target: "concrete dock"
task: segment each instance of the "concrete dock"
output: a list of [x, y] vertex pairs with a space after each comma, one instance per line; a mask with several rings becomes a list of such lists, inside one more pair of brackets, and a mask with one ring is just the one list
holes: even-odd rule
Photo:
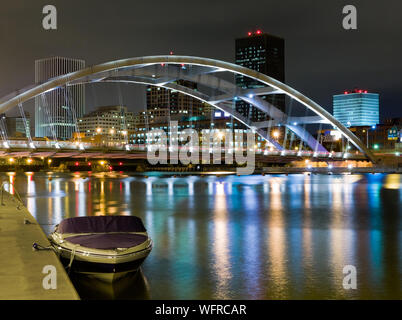
[[[38, 223], [25, 207], [18, 201], [16, 197], [4, 191], [2, 203], [0, 203], [0, 300], [77, 300], [79, 297], [64, 268], [52, 250], [47, 250], [33, 251], [32, 246], [35, 242], [45, 247], [50, 245], [49, 241]], [[56, 288], [45, 289], [43, 283], [45, 277], [49, 277], [50, 273], [43, 273], [44, 267], [49, 265], [54, 267], [56, 271]]]

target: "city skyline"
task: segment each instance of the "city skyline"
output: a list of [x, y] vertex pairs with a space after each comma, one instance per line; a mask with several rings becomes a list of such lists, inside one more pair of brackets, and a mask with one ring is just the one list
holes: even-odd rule
[[[183, 9], [176, 12], [162, 3], [158, 4], [162, 13], [151, 12], [146, 4], [134, 5], [122, 0], [117, 8], [118, 14], [104, 20], [109, 22], [101, 25], [98, 20], [106, 14], [109, 4], [98, 1], [99, 9], [96, 16], [90, 14], [91, 0], [76, 9], [55, 0], [60, 24], [58, 30], [44, 31], [41, 25], [41, 4], [28, 3], [25, 11], [10, 3], [5, 5], [9, 7], [8, 16], [1, 16], [2, 23], [12, 28], [26, 16], [25, 23], [30, 29], [18, 28], [12, 39], [7, 33], [1, 35], [5, 48], [0, 66], [5, 74], [13, 74], [6, 80], [0, 76], [0, 93], [4, 95], [31, 83], [33, 79], [33, 60], [54, 55], [60, 55], [83, 59], [90, 65], [114, 59], [146, 55], [165, 54], [172, 50], [177, 54], [211, 57], [234, 63], [234, 40], [239, 37], [247, 36], [247, 32], [259, 30], [284, 38], [286, 43], [286, 82], [322, 105], [330, 112], [332, 104], [332, 95], [343, 92], [346, 88], [361, 87], [380, 93], [382, 119], [399, 116], [398, 110], [401, 103], [397, 78], [401, 67], [396, 62], [401, 48], [399, 43], [389, 40], [398, 36], [398, 25], [380, 24], [374, 29], [368, 22], [372, 19], [392, 21], [397, 18], [399, 3], [395, 3], [381, 11], [376, 10], [372, 3], [357, 1], [359, 9], [359, 30], [347, 31], [341, 27], [341, 1], [333, 1], [324, 11], [321, 4], [302, 5], [285, 3], [273, 5], [258, 5], [261, 10], [254, 10], [252, 17], [247, 17], [238, 9], [233, 10], [230, 17], [226, 17], [223, 4], [215, 4], [208, 7], [209, 14], [203, 16], [204, 24], [189, 18], [201, 17], [204, 9], [195, 4], [191, 5], [176, 4]], [[130, 111], [138, 111], [144, 103], [134, 101], [134, 89], [128, 89], [127, 105]], [[88, 92], [87, 101], [88, 112], [101, 105], [117, 104], [116, 100], [98, 104]], [[98, 101], [107, 100], [106, 94], [97, 96]], [[137, 13], [129, 19], [129, 9]], [[28, 11], [37, 11], [37, 15], [26, 15]], [[216, 20], [217, 16], [225, 16], [225, 21]], [[257, 4], [251, 1], [248, 7], [255, 8]], [[35, 46], [29, 38], [36, 38]], [[22, 39], [17, 44], [15, 38]], [[73, 15], [75, 21], [69, 21]]]

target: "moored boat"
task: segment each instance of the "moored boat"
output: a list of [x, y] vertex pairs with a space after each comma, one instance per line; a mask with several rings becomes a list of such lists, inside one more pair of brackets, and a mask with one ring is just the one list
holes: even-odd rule
[[51, 243], [62, 262], [67, 268], [70, 271], [94, 277], [107, 282], [111, 282], [139, 269], [142, 263], [149, 254], [152, 248], [152, 242], [140, 218], [133, 216], [95, 216], [91, 217], [77, 217], [65, 219], [57, 226], [54, 231], [49, 237]]

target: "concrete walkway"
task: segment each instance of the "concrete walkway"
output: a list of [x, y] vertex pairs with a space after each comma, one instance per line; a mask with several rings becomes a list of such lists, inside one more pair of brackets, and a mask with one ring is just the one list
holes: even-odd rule
[[[13, 299], [40, 300], [74, 300], [79, 299], [79, 297], [62, 265], [53, 251], [44, 250], [35, 252], [32, 248], [34, 242], [46, 247], [50, 244], [46, 236], [40, 226], [26, 208], [22, 204], [19, 209], [17, 208], [19, 201], [13, 196], [4, 191], [3, 206], [0, 202], [0, 299], [5, 300]], [[46, 265], [51, 265], [55, 267], [57, 272], [57, 289], [45, 289], [43, 286], [43, 279], [48, 275], [41, 272]], [[32, 223], [24, 224], [25, 219]]]

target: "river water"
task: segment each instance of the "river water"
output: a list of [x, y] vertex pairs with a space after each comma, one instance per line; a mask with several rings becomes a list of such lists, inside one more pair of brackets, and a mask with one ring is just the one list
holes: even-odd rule
[[[364, 299], [402, 298], [402, 180], [400, 175], [308, 175], [304, 174], [254, 176], [169, 176], [150, 172], [148, 177], [119, 173], [86, 173], [2, 173], [2, 179], [10, 181], [19, 193], [27, 207], [48, 234], [63, 218], [90, 215], [136, 215], [142, 218], [147, 229], [154, 242], [154, 248], [142, 267], [142, 272], [133, 281], [125, 280], [122, 291], [115, 289], [113, 298], [187, 299]], [[345, 265], [353, 265], [356, 269], [357, 288], [348, 290], [343, 287]], [[98, 298], [103, 288], [95, 290], [91, 283], [86, 288], [83, 280], [74, 280], [80, 295], [85, 298]]]

